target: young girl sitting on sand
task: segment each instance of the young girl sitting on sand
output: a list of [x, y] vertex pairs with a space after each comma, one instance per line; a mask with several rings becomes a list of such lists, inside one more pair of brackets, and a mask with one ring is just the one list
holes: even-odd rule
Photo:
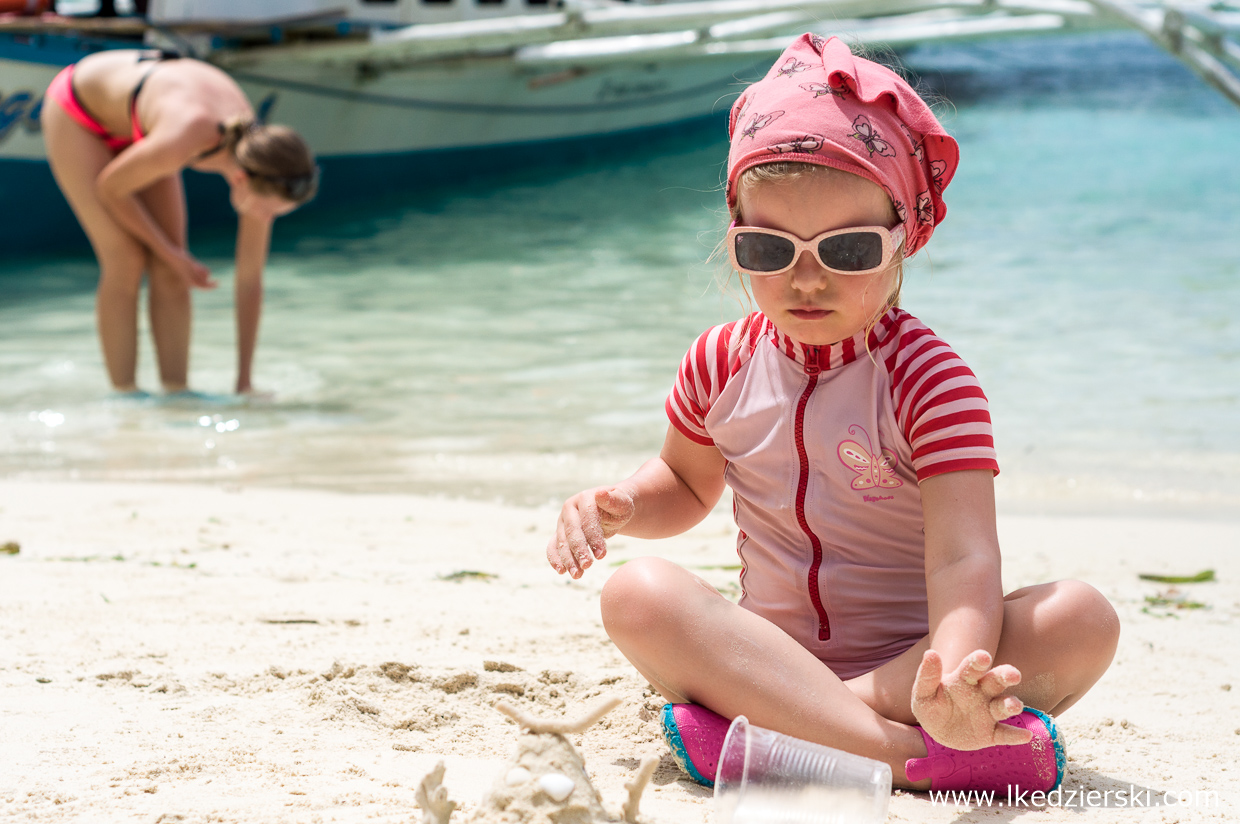
[[695, 575], [661, 558], [634, 559], [615, 572], [602, 591], [601, 609], [606, 630], [619, 649], [665, 698], [664, 731], [683, 768], [699, 782], [711, 784], [729, 720], [742, 713], [759, 726], [887, 762], [897, 786], [920, 789], [1051, 789], [1062, 780], [1064, 753], [1051, 716], [1072, 706], [1110, 666], [1120, 631], [1114, 609], [1094, 588], [1067, 580], [1002, 593], [993, 486], [997, 465], [986, 399], [973, 373], [943, 340], [898, 306], [903, 260], [923, 247], [947, 211], [941, 197], [958, 164], [958, 146], [908, 84], [890, 70], [853, 55], [842, 41], [805, 34], [732, 107], [726, 196], [733, 220], [725, 241], [732, 264], [745, 278], [760, 311], [704, 332], [686, 354], [665, 408], [671, 421], [661, 453], [619, 484], [584, 491], [566, 501], [546, 555], [555, 570], [577, 578], [605, 552], [605, 539], [617, 533], [652, 539], [679, 534], [705, 518], [728, 485], [733, 489], [743, 594], [736, 606]]

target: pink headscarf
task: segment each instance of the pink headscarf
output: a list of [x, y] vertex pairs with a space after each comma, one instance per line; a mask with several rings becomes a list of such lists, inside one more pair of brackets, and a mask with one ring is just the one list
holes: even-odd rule
[[947, 212], [941, 193], [953, 177], [959, 160], [958, 145], [943, 129], [927, 105], [903, 79], [885, 67], [853, 55], [843, 41], [807, 33], [796, 40], [777, 60], [765, 78], [749, 86], [732, 107], [729, 128], [731, 143], [726, 194], [729, 206], [735, 206], [737, 181], [742, 171], [760, 164], [782, 161], [800, 161], [834, 167], [867, 178], [885, 189], [906, 232], [905, 255], [911, 255], [924, 246]]

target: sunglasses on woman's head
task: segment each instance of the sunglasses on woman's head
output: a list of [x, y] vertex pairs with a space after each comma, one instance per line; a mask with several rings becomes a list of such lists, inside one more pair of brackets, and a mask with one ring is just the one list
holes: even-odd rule
[[288, 199], [294, 201], [300, 201], [317, 188], [319, 173], [319, 167], [315, 167], [310, 173], [303, 175], [286, 177], [269, 175], [253, 171], [243, 166], [243, 169], [249, 177], [260, 179], [279, 186]]
[[826, 232], [810, 240], [803, 240], [791, 234], [777, 230], [733, 225], [727, 234], [727, 248], [733, 266], [740, 272], [751, 275], [779, 275], [792, 268], [802, 251], [811, 251], [821, 266], [837, 274], [852, 275], [867, 275], [886, 268], [905, 239], [903, 224], [891, 230], [877, 226], [840, 229]]

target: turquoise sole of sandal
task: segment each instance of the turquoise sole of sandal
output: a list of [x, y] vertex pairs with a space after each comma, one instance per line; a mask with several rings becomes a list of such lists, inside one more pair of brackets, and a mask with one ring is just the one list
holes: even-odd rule
[[1047, 714], [1034, 708], [1026, 707], [1026, 711], [1034, 714], [1044, 722], [1052, 741], [1057, 773], [1055, 782], [1052, 790], [1059, 788], [1063, 780], [1066, 766], [1066, 754], [1060, 734], [1053, 718]]
[[669, 703], [664, 706], [661, 715], [661, 720], [665, 739], [678, 766], [696, 782], [707, 787], [713, 787], [714, 782], [702, 775], [694, 765], [688, 753], [675, 721], [673, 710], [673, 704]]

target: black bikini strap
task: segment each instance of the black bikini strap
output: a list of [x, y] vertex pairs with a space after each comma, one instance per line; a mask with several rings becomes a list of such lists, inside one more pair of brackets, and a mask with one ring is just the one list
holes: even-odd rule
[[224, 136], [226, 132], [226, 127], [221, 121], [217, 125], [219, 136], [219, 141], [216, 146], [196, 156], [193, 162], [197, 162], [207, 158], [222, 150], [225, 145]]
[[181, 58], [181, 54], [175, 51], [162, 49], [156, 50], [144, 50], [138, 57], [137, 62], [141, 62], [153, 60], [160, 61], [177, 59]]

